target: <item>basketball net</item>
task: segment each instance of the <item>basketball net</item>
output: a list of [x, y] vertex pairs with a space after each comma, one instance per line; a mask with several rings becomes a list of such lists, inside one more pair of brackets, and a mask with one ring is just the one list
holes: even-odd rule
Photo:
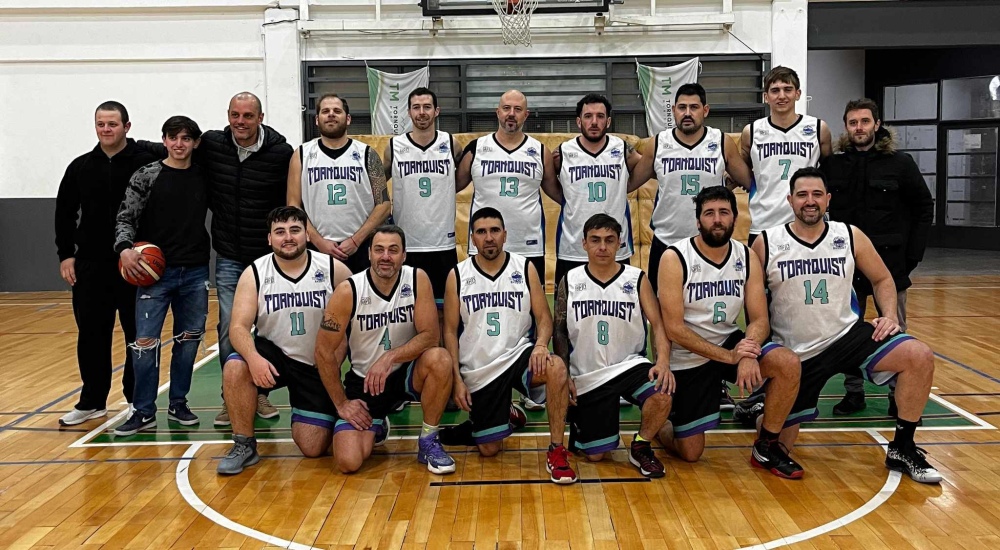
[[501, 21], [503, 42], [507, 45], [516, 44], [531, 46], [530, 19], [532, 14], [538, 6], [539, 0], [490, 0]]

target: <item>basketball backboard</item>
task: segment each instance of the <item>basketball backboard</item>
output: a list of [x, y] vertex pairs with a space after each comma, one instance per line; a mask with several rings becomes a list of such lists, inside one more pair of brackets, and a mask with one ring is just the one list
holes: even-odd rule
[[[424, 16], [429, 17], [491, 15], [496, 14], [490, 0], [420, 0]], [[612, 0], [539, 0], [539, 4], [535, 14], [572, 13], [608, 13]]]

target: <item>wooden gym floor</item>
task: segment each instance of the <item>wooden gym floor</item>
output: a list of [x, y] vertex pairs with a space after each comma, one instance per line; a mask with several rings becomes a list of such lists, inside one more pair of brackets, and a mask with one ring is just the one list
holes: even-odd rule
[[[68, 293], [0, 294], [0, 548], [427, 548], [637, 548], [865, 548], [1000, 548], [1000, 434], [994, 427], [1000, 417], [1000, 370], [998, 354], [1000, 275], [918, 277], [909, 297], [910, 332], [930, 344], [937, 354], [934, 397], [917, 439], [946, 479], [940, 486], [922, 486], [883, 469], [883, 443], [893, 436], [883, 397], [872, 394], [868, 409], [852, 418], [815, 422], [802, 436], [794, 454], [807, 471], [803, 481], [785, 481], [748, 466], [752, 435], [731, 424], [709, 435], [705, 457], [694, 466], [660, 454], [667, 467], [667, 478], [648, 482], [628, 463], [622, 448], [601, 464], [574, 463], [583, 482], [563, 488], [548, 482], [543, 463], [547, 437], [530, 429], [505, 441], [505, 453], [489, 459], [452, 447], [459, 471], [451, 476], [434, 476], [415, 462], [415, 445], [407, 428], [420, 420], [413, 408], [393, 417], [393, 439], [355, 476], [336, 474], [330, 458], [303, 459], [289, 440], [287, 394], [283, 389], [272, 397], [283, 415], [277, 421], [259, 421], [262, 461], [239, 476], [223, 478], [214, 473], [229, 434], [211, 427], [218, 403], [218, 363], [212, 350], [217, 335], [210, 325], [190, 401], [203, 425], [187, 431], [160, 416], [158, 435], [116, 439], [107, 431], [121, 420], [120, 373], [116, 371], [107, 419], [60, 430], [56, 419], [76, 404], [79, 382], [75, 356], [76, 332]], [[623, 436], [627, 442], [635, 428], [636, 412], [623, 409]], [[837, 402], [839, 386], [835, 383], [826, 388], [825, 408]], [[124, 352], [119, 333], [114, 344], [118, 361]], [[209, 320], [213, 324], [218, 312], [213, 298]], [[531, 425], [541, 425], [541, 417], [531, 415]]]

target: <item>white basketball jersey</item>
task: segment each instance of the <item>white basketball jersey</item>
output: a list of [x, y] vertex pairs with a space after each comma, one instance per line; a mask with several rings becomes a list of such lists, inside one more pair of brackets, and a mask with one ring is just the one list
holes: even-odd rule
[[821, 151], [819, 138], [821, 121], [815, 117], [800, 114], [798, 121], [787, 129], [778, 128], [767, 117], [752, 122], [750, 153], [753, 176], [749, 192], [749, 208], [751, 216], [750, 233], [757, 234], [766, 229], [791, 222], [795, 215], [786, 199], [789, 192], [789, 180], [796, 171], [805, 167], [814, 167], [818, 165]]
[[512, 366], [525, 350], [533, 346], [532, 337], [534, 322], [531, 312], [531, 298], [529, 290], [526, 258], [517, 254], [507, 253], [507, 258], [501, 270], [493, 277], [481, 270], [472, 256], [455, 266], [457, 287], [460, 300], [461, 325], [459, 340], [459, 360], [462, 377], [470, 392], [475, 392], [484, 387]]
[[366, 166], [367, 145], [351, 138], [343, 152], [335, 160], [320, 148], [320, 138], [302, 144], [301, 196], [304, 209], [308, 214], [311, 223], [324, 238], [339, 242], [351, 237], [364, 223], [374, 208], [371, 185]]
[[[403, 265], [396, 284], [389, 295], [382, 295], [372, 282], [368, 269], [349, 278], [354, 298], [353, 314], [348, 329], [348, 354], [352, 370], [358, 375], [364, 377], [370, 368], [385, 352], [408, 343], [417, 333], [414, 323], [414, 308], [417, 287], [415, 271], [412, 267]], [[402, 364], [393, 364], [392, 372], [398, 369]]]
[[646, 354], [646, 324], [639, 298], [642, 269], [624, 264], [617, 275], [606, 283], [602, 283], [591, 276], [587, 266], [576, 267], [566, 274], [567, 306], [567, 323], [570, 345], [570, 373], [575, 382], [579, 396], [599, 387], [630, 368], [647, 361]]
[[792, 350], [804, 361], [819, 354], [847, 333], [861, 317], [858, 301], [852, 286], [855, 267], [853, 234], [849, 225], [838, 222], [826, 222], [826, 230], [816, 243], [809, 245], [793, 235], [788, 225], [767, 229], [761, 234], [767, 251], [764, 259], [766, 282], [771, 297], [770, 320], [774, 341]]
[[[540, 188], [544, 169], [541, 143], [536, 139], [526, 135], [523, 142], [516, 148], [508, 151], [497, 142], [494, 133], [477, 139], [471, 168], [474, 192], [470, 214], [483, 207], [493, 207], [502, 214], [507, 232], [505, 250], [531, 257], [544, 256], [544, 221], [541, 201]], [[474, 255], [478, 251], [469, 239], [469, 254]]]
[[[709, 343], [720, 346], [739, 328], [736, 321], [743, 309], [746, 283], [750, 273], [749, 249], [741, 243], [731, 239], [728, 252], [721, 264], [715, 264], [700, 252], [693, 237], [675, 243], [671, 248], [679, 254], [684, 272], [683, 288], [684, 318], [685, 325]], [[675, 342], [671, 342], [670, 367], [673, 372], [702, 366], [710, 360], [680, 346]]]
[[251, 264], [257, 284], [258, 299], [256, 323], [257, 334], [271, 341], [288, 357], [296, 361], [310, 365], [315, 363], [314, 355], [316, 338], [328, 299], [332, 295], [334, 273], [331, 256], [313, 251], [307, 251], [309, 258], [305, 271], [297, 278], [293, 279], [286, 275], [279, 267], [273, 253], [260, 257]]
[[631, 218], [627, 198], [627, 187], [629, 175], [626, 163], [627, 151], [624, 141], [616, 136], [608, 135], [604, 147], [595, 156], [579, 144], [580, 136], [561, 144], [561, 168], [558, 176], [562, 186], [564, 200], [559, 220], [557, 243], [557, 258], [572, 261], [587, 261], [588, 257], [582, 245], [584, 223], [593, 215], [603, 213], [612, 216], [623, 225], [622, 244], [615, 258], [620, 261], [628, 259], [632, 254]]
[[694, 198], [702, 188], [715, 185], [723, 185], [726, 166], [724, 151], [724, 134], [718, 129], [705, 126], [705, 134], [699, 142], [689, 147], [678, 140], [675, 135], [676, 129], [662, 131], [657, 135], [654, 152], [653, 167], [658, 183], [658, 188], [651, 219], [654, 236], [664, 244], [669, 245], [697, 234]]
[[392, 164], [391, 168], [393, 213], [394, 220], [406, 233], [408, 251], [421, 252], [451, 250], [455, 248], [455, 218], [456, 212], [455, 169], [451, 134], [439, 131], [435, 140], [426, 147], [420, 146], [411, 139], [410, 134], [393, 137], [391, 141], [392, 153]]

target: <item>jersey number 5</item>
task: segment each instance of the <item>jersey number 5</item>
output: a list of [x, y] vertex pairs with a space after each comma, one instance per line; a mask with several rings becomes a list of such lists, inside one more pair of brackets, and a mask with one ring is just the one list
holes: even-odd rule
[[486, 323], [488, 327], [486, 334], [489, 336], [500, 336], [500, 327], [499, 312], [488, 312], [486, 315]]

